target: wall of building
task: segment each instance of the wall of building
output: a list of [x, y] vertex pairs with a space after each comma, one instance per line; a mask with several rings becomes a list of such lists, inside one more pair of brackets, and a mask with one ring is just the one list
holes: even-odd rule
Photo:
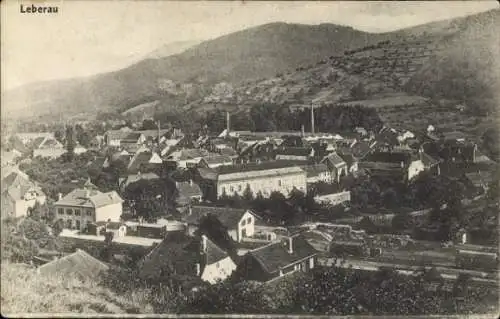
[[245, 231], [245, 237], [251, 237], [254, 235], [255, 231], [255, 217], [251, 214], [247, 212], [242, 216], [242, 217], [239, 223], [238, 222], [237, 232], [237, 236], [235, 240], [238, 242], [241, 242], [243, 238], [243, 231]]
[[120, 202], [121, 203], [117, 203], [97, 208], [95, 214], [95, 220], [96, 222], [101, 221], [106, 221], [110, 220], [113, 222], [119, 222], [122, 214], [122, 203]]
[[305, 172], [302, 173], [285, 175], [264, 176], [261, 178], [253, 178], [248, 180], [226, 181], [217, 181], [217, 196], [220, 197], [224, 192], [229, 196], [234, 194], [243, 195], [248, 184], [254, 196], [260, 191], [264, 197], [269, 197], [272, 192], [277, 191], [282, 193], [283, 195], [288, 196], [294, 187], [305, 193], [306, 191], [307, 180]]
[[[95, 217], [95, 212], [94, 208], [90, 207], [80, 207], [68, 206], [56, 205], [54, 206], [56, 217], [56, 219], [62, 219], [66, 228], [68, 228], [68, 221], [71, 221], [72, 228], [76, 228], [80, 230], [84, 230], [87, 224], [96, 222]], [[71, 215], [68, 214], [68, 210], [72, 211]], [[79, 210], [79, 216], [77, 214]], [[79, 224], [79, 227], [76, 225]]]
[[345, 202], [349, 202], [351, 200], [351, 196], [350, 191], [344, 191], [346, 192], [341, 192], [339, 193], [316, 196], [315, 199], [318, 202], [322, 202], [333, 205], [337, 205]]
[[425, 168], [423, 162], [420, 160], [416, 160], [418, 161], [414, 161], [409, 165], [408, 170], [408, 180], [410, 180], [419, 174], [424, 171]]
[[223, 280], [229, 277], [236, 269], [236, 265], [229, 256], [217, 263], [206, 265], [202, 274], [201, 279], [212, 284], [216, 283], [217, 280]]

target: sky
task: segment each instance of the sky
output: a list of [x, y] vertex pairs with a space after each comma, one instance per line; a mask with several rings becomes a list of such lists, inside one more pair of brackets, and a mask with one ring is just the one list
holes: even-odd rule
[[[1, 17], [2, 91], [32, 82], [91, 75], [123, 68], [137, 61], [163, 45], [179, 41], [206, 40], [247, 28], [273, 22], [301, 23], [306, 24], [333, 23], [352, 26], [357, 29], [369, 32], [385, 32], [438, 20], [442, 20], [475, 13], [498, 7], [498, 1], [466, 1], [398, 2], [370, 1], [354, 2], [342, 1], [274, 2], [224, 1], [196, 2], [154, 1], [140, 0], [132, 1], [122, 0], [108, 1], [104, 0], [80, 1], [7, 0], [1, 2], [2, 8]], [[59, 6], [58, 14], [20, 14], [20, 5], [32, 5]]]

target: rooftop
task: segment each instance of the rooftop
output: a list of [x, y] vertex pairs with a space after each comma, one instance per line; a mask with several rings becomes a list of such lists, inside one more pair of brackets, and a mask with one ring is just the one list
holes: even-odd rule
[[119, 195], [114, 191], [103, 193], [96, 189], [92, 188], [85, 188], [81, 189], [76, 189], [69, 193], [60, 200], [53, 205], [65, 206], [86, 207], [90, 207], [97, 208], [117, 203], [121, 203], [123, 201]]
[[201, 206], [192, 206], [191, 208], [190, 215], [186, 216], [185, 219], [188, 223], [195, 224], [199, 224], [201, 218], [210, 214], [216, 217], [222, 224], [230, 229], [235, 228], [243, 216], [247, 211], [253, 215], [257, 217], [250, 211], [246, 209], [242, 209], [225, 207]]
[[299, 235], [292, 238], [293, 253], [289, 253], [283, 242], [274, 243], [264, 246], [249, 252], [249, 254], [259, 261], [262, 266], [269, 274], [277, 271], [281, 268], [291, 265], [305, 258], [313, 256], [317, 254], [317, 252], [305, 239], [305, 238]]
[[109, 266], [80, 249], [77, 249], [77, 251], [71, 254], [56, 260], [47, 263], [39, 267], [38, 271], [43, 274], [72, 277], [76, 276], [82, 279], [87, 279], [96, 278], [100, 273], [108, 270]]

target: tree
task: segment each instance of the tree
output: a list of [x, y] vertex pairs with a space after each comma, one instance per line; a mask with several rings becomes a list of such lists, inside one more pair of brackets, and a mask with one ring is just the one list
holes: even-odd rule
[[53, 224], [52, 229], [52, 234], [57, 237], [62, 231], [64, 228], [64, 223], [62, 219], [59, 219]]
[[243, 194], [243, 199], [247, 201], [252, 201], [254, 198], [252, 190], [251, 192], [250, 184], [247, 184]]
[[68, 126], [66, 129], [66, 141], [67, 159], [68, 161], [72, 161], [74, 157], [75, 139], [73, 128], [72, 126]]

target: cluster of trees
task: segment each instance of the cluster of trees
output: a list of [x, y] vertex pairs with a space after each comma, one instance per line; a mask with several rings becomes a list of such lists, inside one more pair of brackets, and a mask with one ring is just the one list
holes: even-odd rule
[[41, 187], [44, 192], [49, 198], [54, 199], [58, 198], [58, 193], [67, 194], [75, 188], [75, 183], [81, 183], [90, 178], [92, 179], [97, 177], [91, 174], [99, 174], [98, 170], [93, 172], [88, 169], [90, 165], [95, 159], [96, 154], [92, 152], [88, 152], [78, 155], [75, 154], [72, 161], [68, 161], [63, 158], [54, 159], [37, 157], [28, 162], [20, 164], [20, 170], [24, 172], [29, 176], [31, 180], [36, 181]]
[[122, 195], [130, 204], [133, 214], [144, 218], [148, 220], [152, 220], [175, 212], [175, 204], [177, 196], [175, 184], [171, 180], [165, 179], [158, 179], [154, 180], [139, 180], [128, 185], [124, 190]]
[[[254, 105], [247, 111], [242, 111], [231, 114], [231, 128], [240, 130], [261, 131], [300, 131], [303, 124], [306, 131], [311, 131], [311, 113], [309, 109], [298, 111], [293, 111], [286, 105], [265, 104], [267, 105]], [[377, 130], [381, 128], [382, 123], [375, 109], [364, 107], [360, 105], [351, 106], [337, 105], [332, 104], [315, 108], [315, 130], [323, 132], [339, 132], [352, 131], [356, 127], [364, 127], [369, 130]], [[155, 115], [155, 119], [166, 120], [188, 132], [199, 132], [203, 130], [212, 133], [219, 133], [226, 128], [226, 113], [221, 109], [215, 109], [204, 114], [194, 113], [169, 112]], [[358, 99], [362, 98], [363, 89], [361, 85], [359, 89], [353, 88]]]
[[[182, 305], [179, 312], [202, 313], [279, 313], [341, 315], [407, 315], [487, 313], [498, 309], [498, 293], [494, 290], [472, 287], [469, 279], [461, 277], [454, 283], [452, 292], [444, 290], [444, 280], [437, 274], [432, 271], [423, 271], [413, 277], [401, 275], [390, 269], [382, 269], [375, 273], [350, 269], [318, 267], [312, 271], [281, 279], [278, 283], [260, 286], [245, 282], [235, 284], [228, 282], [217, 284], [203, 289]], [[427, 288], [432, 284], [438, 285], [436, 291]]]
[[16, 219], [7, 219], [2, 222], [1, 243], [2, 259], [14, 262], [30, 263], [33, 257], [37, 255], [41, 249], [52, 251], [60, 251], [63, 247], [56, 237], [50, 232], [48, 227], [44, 222], [30, 218], [26, 218], [22, 220]]

